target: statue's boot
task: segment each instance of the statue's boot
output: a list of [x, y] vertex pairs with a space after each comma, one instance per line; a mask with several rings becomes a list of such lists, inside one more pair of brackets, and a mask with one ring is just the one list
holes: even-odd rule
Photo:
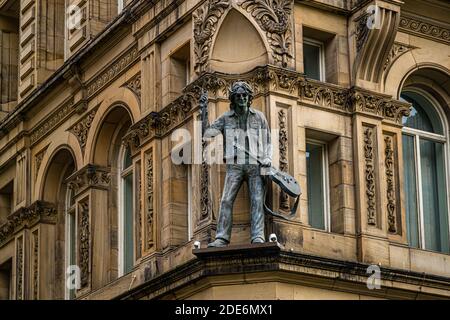
[[259, 243], [265, 243], [264, 239], [263, 239], [259, 237], [256, 238], [251, 241], [252, 244]]
[[220, 238], [217, 238], [216, 240], [208, 244], [208, 247], [225, 247], [230, 243], [224, 239]]

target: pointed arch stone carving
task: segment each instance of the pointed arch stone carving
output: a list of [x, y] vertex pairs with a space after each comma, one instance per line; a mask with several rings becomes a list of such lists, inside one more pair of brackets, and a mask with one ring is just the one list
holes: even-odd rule
[[293, 58], [292, 47], [292, 19], [293, 5], [294, 1], [286, 0], [244, 0], [238, 4], [253, 17], [261, 29], [265, 32], [267, 40], [272, 50], [272, 54], [275, 64], [287, 67], [289, 60]]

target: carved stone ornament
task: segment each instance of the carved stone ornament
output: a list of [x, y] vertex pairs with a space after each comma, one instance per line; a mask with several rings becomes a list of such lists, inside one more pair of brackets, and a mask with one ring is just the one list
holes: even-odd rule
[[16, 300], [24, 300], [24, 245], [24, 240], [23, 236], [22, 236], [17, 239], [16, 244]]
[[394, 157], [393, 138], [389, 136], [385, 136], [384, 140], [385, 142], [385, 167], [387, 190], [386, 189], [387, 201], [387, 211], [388, 227], [388, 231], [392, 233], [396, 233], [397, 229], [396, 214], [396, 200], [395, 189], [394, 166]]
[[290, 0], [244, 0], [239, 5], [253, 16], [262, 30], [266, 33], [267, 40], [272, 50], [272, 55], [276, 63], [284, 67], [288, 66], [288, 61], [293, 57], [291, 50], [292, 41], [291, 20], [292, 7], [294, 2]]
[[[287, 115], [286, 111], [282, 109], [278, 111], [279, 138], [279, 169], [284, 172], [288, 172], [289, 168], [288, 157], [288, 142], [287, 119]], [[280, 209], [289, 211], [290, 207], [288, 195], [282, 191], [280, 191]]]
[[134, 76], [123, 85], [122, 87], [125, 87], [131, 91], [136, 97], [140, 105], [141, 101], [141, 73], [138, 73], [138, 74]]
[[154, 234], [153, 230], [154, 226], [154, 197], [153, 174], [153, 150], [151, 149], [146, 156], [146, 206], [147, 210], [146, 215], [146, 226], [147, 234], [146, 249], [149, 250], [153, 248], [154, 244]]
[[78, 171], [74, 173], [66, 179], [69, 188], [74, 191], [74, 195], [78, 195], [87, 188], [91, 187], [96, 188], [104, 189], [108, 189], [110, 185], [111, 179], [111, 174], [108, 168], [101, 167], [94, 165], [89, 164]]
[[45, 135], [54, 130], [66, 120], [71, 114], [75, 112], [73, 106], [74, 100], [72, 96], [70, 99], [64, 102], [64, 103], [57, 107], [55, 111], [51, 113], [51, 115], [47, 117], [31, 131], [30, 137], [30, 141], [31, 145], [33, 145], [40, 141]]
[[376, 225], [376, 205], [375, 198], [376, 200], [375, 181], [375, 169], [374, 146], [374, 128], [364, 128], [364, 151], [365, 173], [365, 178], [367, 206], [367, 219], [369, 225]]
[[0, 226], [0, 247], [7, 243], [13, 236], [15, 234], [24, 228], [29, 228], [35, 225], [39, 222], [54, 223], [56, 222], [56, 210], [53, 205], [47, 202], [38, 201], [26, 208], [21, 208], [12, 214], [8, 216], [7, 221]]
[[87, 286], [89, 282], [89, 276], [90, 254], [90, 241], [89, 212], [89, 205], [86, 201], [80, 204], [79, 217], [78, 231], [79, 229], [79, 263], [81, 274], [81, 286], [82, 288]]
[[415, 48], [415, 47], [399, 43], [394, 43], [391, 50], [385, 63], [384, 68], [385, 71], [389, 69], [392, 65], [399, 57]]
[[46, 146], [40, 151], [36, 154], [35, 159], [35, 175], [37, 178], [37, 175], [41, 166], [42, 161], [46, 153], [48, 146]]
[[194, 44], [195, 64], [194, 68], [196, 73], [199, 74], [206, 70], [212, 43], [213, 36], [216, 31], [217, 25], [220, 19], [230, 5], [229, 0], [209, 0], [205, 6], [201, 7], [193, 13], [194, 29]]
[[33, 299], [37, 300], [39, 297], [39, 290], [38, 292], [39, 286], [39, 232], [40, 231], [36, 230], [32, 233], [33, 245]]
[[402, 32], [411, 33], [423, 37], [430, 38], [434, 40], [446, 43], [450, 43], [450, 30], [449, 25], [441, 25], [437, 22], [431, 22], [425, 21], [425, 18], [417, 16], [402, 15], [400, 19], [399, 28]]
[[92, 123], [95, 117], [97, 109], [95, 109], [91, 111], [83, 118], [77, 123], [69, 129], [69, 133], [70, 132], [75, 135], [78, 141], [83, 152], [84, 152], [86, 146], [88, 134]]

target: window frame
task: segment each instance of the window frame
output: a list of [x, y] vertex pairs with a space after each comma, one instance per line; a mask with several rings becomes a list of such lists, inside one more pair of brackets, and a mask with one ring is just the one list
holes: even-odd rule
[[[134, 197], [136, 191], [135, 188], [134, 177], [135, 179], [134, 170], [134, 165], [133, 160], [130, 167], [124, 168], [124, 162], [126, 155], [127, 147], [122, 145], [119, 152], [118, 162], [118, 215], [119, 213], [118, 222], [118, 276], [120, 277], [126, 275], [125, 266], [125, 210], [124, 206], [125, 202], [124, 196], [125, 184], [125, 178], [131, 175], [133, 180], [132, 187], [132, 195], [131, 195], [133, 210], [132, 218], [133, 220], [133, 224], [132, 228], [133, 232], [133, 242], [134, 242], [135, 228], [134, 223], [135, 225], [134, 213], [136, 209], [136, 205]], [[132, 247], [133, 253], [133, 265], [135, 264], [136, 256], [136, 252], [135, 243]]]
[[[64, 214], [65, 212], [65, 276], [65, 300], [73, 300], [76, 296], [76, 289], [69, 289], [67, 286], [67, 271], [70, 265], [77, 265], [77, 236], [78, 228], [77, 224], [76, 201], [71, 204], [71, 200], [73, 197], [73, 191], [69, 188], [66, 190]], [[74, 232], [74, 237], [75, 238], [71, 239], [71, 234], [72, 227]], [[72, 261], [72, 254], [75, 258], [75, 261]], [[72, 245], [74, 248], [75, 252], [72, 252]], [[69, 218], [73, 217], [73, 221]], [[73, 291], [73, 297], [71, 295]]]
[[449, 242], [450, 240], [450, 213], [449, 215], [450, 202], [449, 181], [450, 183], [449, 148], [448, 138], [449, 136], [448, 130], [449, 126], [445, 114], [437, 100], [430, 94], [426, 91], [415, 87], [412, 87], [401, 90], [400, 95], [409, 92], [421, 95], [431, 104], [438, 116], [443, 128], [443, 135], [402, 126], [402, 135], [410, 136], [414, 138], [414, 150], [415, 172], [417, 178], [416, 183], [416, 199], [418, 206], [418, 238], [419, 245], [418, 249], [434, 252], [445, 253], [444, 252], [426, 249], [423, 204], [422, 175], [421, 170], [420, 147], [420, 139], [422, 138], [429, 141], [441, 143], [443, 144], [444, 156], [444, 171], [446, 187], [445, 195], [447, 202], [447, 209], [446, 211], [448, 223], [448, 228]]
[[[322, 159], [322, 165], [321, 163], [322, 171], [322, 185], [324, 196], [323, 202], [324, 218], [324, 229], [321, 229], [313, 227], [315, 229], [324, 231], [331, 232], [331, 216], [330, 195], [329, 172], [328, 149], [328, 143], [324, 141], [310, 138], [306, 138], [305, 145], [305, 153], [306, 151], [306, 144], [315, 145], [321, 147]], [[306, 177], [308, 180], [308, 170], [306, 173]], [[309, 203], [308, 201], [308, 217], [309, 215]], [[312, 227], [311, 223], [308, 224]], [[305, 155], [305, 161], [306, 159], [306, 153]], [[309, 189], [308, 192], [309, 195]]]
[[[307, 43], [306, 44], [320, 48], [319, 49], [319, 81], [324, 82], [326, 81], [325, 67], [325, 46], [324, 42], [310, 38], [306, 37], [303, 37], [303, 44]], [[303, 57], [303, 61], [304, 63], [304, 59]]]

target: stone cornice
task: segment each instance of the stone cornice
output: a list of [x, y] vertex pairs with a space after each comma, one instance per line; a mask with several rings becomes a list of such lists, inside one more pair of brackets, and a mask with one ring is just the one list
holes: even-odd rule
[[108, 189], [110, 185], [111, 179], [111, 174], [110, 169], [90, 164], [88, 164], [67, 178], [66, 181], [68, 183], [68, 187], [74, 191], [75, 196], [80, 194], [89, 188]]
[[399, 31], [415, 35], [433, 40], [447, 44], [450, 44], [450, 24], [447, 24], [433, 20], [420, 16], [408, 13], [402, 13], [400, 19], [399, 27]]
[[[122, 299], [156, 299], [194, 282], [198, 285], [200, 279], [211, 276], [238, 274], [272, 273], [273, 277], [280, 280], [285, 272], [290, 273], [289, 281], [298, 281], [322, 286], [331, 290], [336, 290], [340, 287], [362, 294], [369, 294], [366, 284], [367, 278], [371, 275], [367, 273], [368, 264], [333, 259], [284, 250], [274, 243], [266, 243], [258, 245], [249, 245], [229, 246], [225, 248], [217, 248], [197, 249], [192, 252], [198, 258], [189, 261], [166, 273], [152, 277], [146, 278], [144, 283], [115, 298]], [[450, 278], [388, 268], [380, 266], [381, 289], [369, 293], [373, 295], [388, 298], [399, 298], [414, 299], [421, 288], [429, 287], [448, 294], [450, 286]], [[396, 290], [392, 292], [391, 288], [399, 286], [393, 282], [401, 283], [403, 290]]]
[[409, 113], [409, 104], [393, 99], [389, 96], [369, 91], [358, 87], [348, 88], [305, 78], [302, 74], [291, 70], [268, 65], [263, 67], [258, 67], [248, 73], [236, 75], [217, 73], [206, 73], [186, 87], [180, 97], [175, 100], [159, 112], [152, 112], [132, 126], [124, 138], [124, 142], [136, 148], [146, 141], [154, 137], [161, 137], [166, 135], [189, 119], [198, 108], [198, 99], [203, 89], [207, 90], [211, 97], [228, 99], [228, 90], [233, 82], [239, 79], [250, 83], [254, 90], [255, 96], [271, 93], [286, 95], [309, 105], [343, 112], [350, 115], [354, 113], [363, 113], [376, 116], [384, 120], [397, 124], [401, 124], [401, 117]]
[[94, 77], [88, 81], [86, 85], [87, 89], [87, 94], [88, 98], [92, 96], [104, 88], [123, 73], [124, 71], [137, 61], [140, 57], [138, 50], [136, 45], [134, 45], [109, 64], [100, 72]]
[[38, 201], [27, 207], [18, 209], [17, 211], [8, 216], [7, 220], [4, 224], [0, 226], [0, 247], [10, 240], [15, 234], [24, 228], [29, 228], [39, 223], [56, 223], [56, 210], [53, 204], [46, 202], [42, 201]]

